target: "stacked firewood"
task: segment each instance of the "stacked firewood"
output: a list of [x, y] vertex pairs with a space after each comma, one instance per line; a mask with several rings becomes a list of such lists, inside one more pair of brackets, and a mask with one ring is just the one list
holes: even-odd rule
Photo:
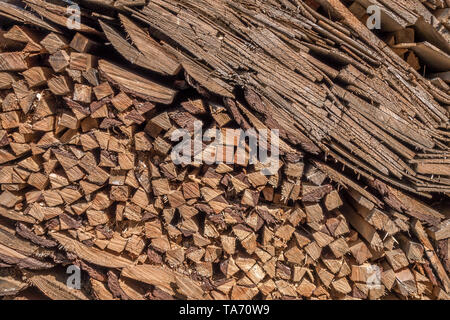
[[[80, 30], [61, 32], [65, 27], [64, 5], [27, 0], [30, 10], [8, 3], [0, 3], [0, 14], [14, 22], [0, 33], [0, 297], [11, 299], [449, 299], [450, 245], [448, 89], [439, 81], [428, 81], [404, 63], [403, 69], [394, 66], [401, 58], [371, 47], [345, 26], [352, 20], [332, 21], [321, 14], [332, 1], [284, 1], [258, 4], [271, 15], [263, 15], [257, 7], [237, 1], [214, 1], [210, 7], [202, 7], [202, 1], [86, 1]], [[267, 165], [252, 158], [248, 140], [241, 149], [240, 129], [280, 129], [280, 162], [268, 175]], [[194, 140], [196, 123], [202, 123], [202, 162], [175, 162], [172, 154], [178, 143], [173, 134], [182, 129]], [[412, 43], [408, 32], [395, 31], [393, 49], [400, 50], [399, 43]], [[224, 144], [217, 144], [208, 134], [213, 131], [223, 132]], [[73, 286], [71, 273], [81, 269], [80, 287]], [[426, 1], [428, 8], [445, 9], [444, 1]]]
[[428, 73], [431, 80], [436, 86], [447, 92], [449, 88], [446, 82], [450, 82], [450, 26], [449, 21], [450, 11], [448, 1], [428, 1], [416, 2], [407, 0], [395, 1], [358, 0], [351, 3], [349, 10], [366, 25], [369, 19], [368, 8], [375, 5], [380, 9], [380, 25], [377, 31], [381, 37], [391, 48], [396, 53], [414, 69], [424, 74]]

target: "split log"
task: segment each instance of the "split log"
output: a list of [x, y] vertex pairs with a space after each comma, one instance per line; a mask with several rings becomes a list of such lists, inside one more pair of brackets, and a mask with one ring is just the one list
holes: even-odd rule
[[[66, 30], [66, 7], [53, 1], [27, 0], [1, 4], [0, 63], [0, 297], [14, 298], [35, 292], [52, 299], [382, 299], [448, 299], [449, 241], [448, 197], [450, 193], [449, 150], [448, 36], [444, 2], [407, 0], [395, 1], [356, 0], [260, 1], [249, 3], [238, 1], [122, 1], [98, 2], [93, 6], [80, 3], [82, 22], [77, 32]], [[274, 139], [266, 130], [279, 130], [279, 161], [270, 171], [252, 147], [253, 132], [244, 140], [239, 129], [256, 129], [261, 146], [265, 137], [271, 140], [265, 151], [275, 154]], [[367, 5], [380, 4], [384, 18], [381, 31], [374, 33], [365, 27]], [[78, 267], [84, 271], [81, 290], [68, 290], [61, 267]], [[172, 156], [180, 148], [180, 129], [184, 138], [200, 139], [201, 151], [191, 141], [186, 144], [191, 160], [180, 163]], [[223, 144], [219, 144], [213, 132], [223, 132]]]

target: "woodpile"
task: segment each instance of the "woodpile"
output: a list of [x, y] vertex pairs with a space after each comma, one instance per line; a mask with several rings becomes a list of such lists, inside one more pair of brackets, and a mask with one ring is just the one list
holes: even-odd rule
[[[449, 0], [275, 0], [271, 1], [179, 0], [81, 0], [78, 29], [69, 29], [67, 22], [73, 13], [63, 1], [24, 0], [0, 2], [0, 296], [4, 299], [315, 299], [449, 299], [450, 289], [450, 89]], [[248, 141], [239, 149], [239, 131], [254, 128], [280, 130], [280, 165], [268, 175], [264, 164], [252, 159]], [[178, 129], [184, 129], [192, 139], [196, 137], [195, 123], [202, 123], [202, 162], [176, 163], [171, 155], [178, 142], [171, 138]], [[381, 30], [367, 29], [367, 7], [374, 5], [381, 7]], [[69, 268], [81, 269], [81, 288], [68, 286]], [[213, 129], [225, 134], [224, 145], [216, 145], [208, 135]]]

